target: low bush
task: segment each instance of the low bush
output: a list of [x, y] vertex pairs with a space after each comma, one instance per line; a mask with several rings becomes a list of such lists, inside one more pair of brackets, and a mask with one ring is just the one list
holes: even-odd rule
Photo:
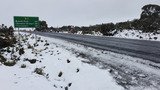
[[6, 66], [13, 66], [17, 63], [16, 62], [15, 60], [7, 60], [9, 61], [5, 61], [3, 64]]
[[36, 74], [43, 75], [45, 74], [42, 68], [36, 68], [34, 71]]

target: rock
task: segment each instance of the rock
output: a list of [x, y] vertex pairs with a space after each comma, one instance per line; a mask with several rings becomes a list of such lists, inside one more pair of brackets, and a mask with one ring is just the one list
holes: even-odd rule
[[2, 56], [0, 54], [0, 62], [5, 62], [7, 60]]
[[22, 63], [21, 68], [26, 68], [26, 66], [27, 65], [23, 64]]
[[68, 87], [71, 87], [72, 83], [70, 83], [69, 82]]
[[68, 87], [65, 87], [65, 90], [68, 90]]
[[61, 77], [63, 73], [61, 71], [58, 75], [58, 77]]
[[36, 63], [37, 60], [35, 59], [30, 59], [32, 60], [27, 60], [32, 64]]
[[67, 63], [70, 63], [71, 62], [68, 58], [67, 61]]
[[78, 73], [80, 70], [79, 71], [78, 67], [76, 72]]

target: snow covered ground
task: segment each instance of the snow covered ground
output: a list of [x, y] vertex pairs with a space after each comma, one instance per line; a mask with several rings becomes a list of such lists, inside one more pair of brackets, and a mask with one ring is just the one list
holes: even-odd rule
[[122, 32], [118, 31], [116, 35], [114, 35], [114, 37], [123, 38], [134, 39], [147, 40], [160, 41], [160, 34], [148, 33], [144, 33], [140, 30], [122, 30]]
[[[124, 30], [120, 31], [120, 29], [117, 33], [117, 35], [116, 33], [113, 37], [121, 38], [134, 39], [145, 40], [160, 41], [160, 34], [148, 33], [144, 33], [140, 30]], [[102, 33], [98, 31], [99, 32], [92, 31], [92, 34], [84, 34], [86, 35], [99, 36], [103, 36], [103, 34]], [[82, 31], [78, 31], [76, 34], [82, 35]], [[60, 32], [63, 33], [69, 33], [67, 32]], [[112, 31], [115, 32], [115, 31], [116, 30]]]
[[[160, 64], [158, 64], [141, 59], [119, 54], [107, 51], [99, 50], [94, 49], [89, 47], [66, 41], [47, 37], [39, 36], [34, 35], [25, 33], [20, 33], [22, 34], [21, 39], [21, 44], [14, 45], [17, 46], [4, 49], [7, 50], [3, 54], [4, 57], [11, 62], [11, 57], [17, 61], [15, 65], [10, 67], [0, 63], [0, 82], [1, 86], [0, 89], [5, 90], [36, 90], [34, 89], [43, 90], [45, 89], [50, 90], [160, 90]], [[19, 53], [20, 49], [23, 51], [21, 48], [24, 48], [24, 54], [22, 54], [23, 52]]]
[[[16, 60], [16, 64], [12, 66], [5, 66], [9, 64], [4, 64], [3, 61], [0, 65], [0, 83], [1, 85], [0, 90], [124, 90], [123, 86], [118, 85], [109, 72], [109, 70], [103, 70], [89, 64], [84, 63], [81, 61], [87, 61], [87, 59], [80, 57], [65, 49], [63, 46], [68, 46], [69, 43], [66, 43], [65, 41], [38, 36], [33, 35], [29, 34], [21, 33], [22, 36], [20, 37], [21, 41], [20, 44], [15, 45], [15, 47], [14, 47], [7, 48], [3, 49], [8, 51], [3, 52], [3, 56], [8, 59], [7, 60], [6, 62], [13, 62], [13, 60]], [[59, 41], [59, 46], [58, 44]], [[21, 48], [21, 53], [20, 51]]]

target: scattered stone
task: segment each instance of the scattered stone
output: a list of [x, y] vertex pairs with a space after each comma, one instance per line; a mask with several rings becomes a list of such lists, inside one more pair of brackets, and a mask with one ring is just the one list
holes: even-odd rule
[[101, 55], [99, 53], [96, 55]]
[[47, 50], [49, 48], [47, 47], [43, 50]]
[[72, 83], [70, 83], [69, 82], [68, 87], [71, 87]]
[[27, 60], [32, 64], [36, 63], [37, 60], [35, 59], [30, 59], [32, 60]]
[[143, 37], [141, 36], [138, 38], [143, 39]]
[[52, 85], [56, 88], [58, 87], [56, 85]]
[[45, 43], [44, 46], [49, 46], [49, 43]]
[[153, 38], [149, 37], [149, 41], [150, 40]]
[[157, 40], [159, 38], [155, 37], [154, 36], [154, 40]]
[[113, 73], [113, 70], [111, 69], [108, 71], [111, 73]]
[[68, 87], [65, 87], [65, 90], [68, 90]]
[[58, 75], [58, 77], [61, 77], [63, 73], [61, 71]]
[[46, 78], [48, 79], [49, 78], [49, 74], [46, 74]]
[[68, 58], [67, 61], [67, 63], [70, 63], [71, 62]]
[[59, 57], [58, 60], [61, 60]]
[[26, 66], [27, 65], [23, 64], [22, 63], [21, 68], [26, 68]]
[[34, 42], [34, 47], [36, 47], [40, 45], [36, 43], [35, 44]]
[[76, 72], [78, 73], [80, 70], [79, 71], [78, 67]]
[[14, 82], [14, 84], [17, 84], [19, 82]]

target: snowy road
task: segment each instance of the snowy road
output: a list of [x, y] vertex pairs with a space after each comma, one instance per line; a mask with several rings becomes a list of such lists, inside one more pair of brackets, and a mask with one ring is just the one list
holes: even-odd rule
[[50, 37], [63, 39], [74, 42], [85, 45], [96, 48], [100, 49], [105, 50], [113, 51], [114, 52], [128, 55], [136, 57], [141, 58], [152, 61], [158, 63], [160, 63], [160, 42], [154, 41], [141, 40], [127, 39], [118, 38], [108, 37], [98, 37], [83, 35], [68, 34], [62, 33], [55, 33], [39, 32], [33, 32], [33, 33], [44, 36], [48, 36]]

